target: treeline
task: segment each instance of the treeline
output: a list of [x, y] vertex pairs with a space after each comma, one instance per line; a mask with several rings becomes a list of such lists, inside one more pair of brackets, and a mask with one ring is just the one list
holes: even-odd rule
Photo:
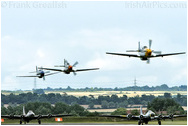
[[83, 88], [78, 88], [76, 89], [72, 88], [69, 86], [66, 88], [53, 88], [55, 89], [48, 87], [42, 90], [47, 91], [55, 91], [53, 90], [60, 91], [91, 91], [89, 92], [94, 91], [187, 91], [187, 85], [176, 86], [172, 87], [168, 87], [168, 85], [164, 84], [160, 85], [162, 86], [157, 86], [153, 87], [155, 86], [150, 87], [146, 85], [147, 86], [140, 86], [142, 87], [137, 86], [133, 86], [122, 88], [114, 87], [116, 88], [100, 88], [96, 87], [92, 88], [94, 87], [88, 88], [89, 87]]
[[[72, 95], [67, 95], [66, 93], [62, 95], [58, 93], [40, 94], [28, 92], [29, 93], [22, 93], [18, 95], [16, 95], [12, 93], [8, 95], [1, 94], [1, 105], [6, 104], [24, 104], [28, 102], [34, 102], [38, 101], [43, 102], [48, 102], [52, 104], [54, 104], [58, 102], [63, 102], [70, 105], [75, 103], [81, 105], [89, 105], [89, 108], [94, 108], [94, 105], [101, 105], [103, 109], [104, 108], [111, 108], [126, 107], [129, 105], [141, 104], [146, 106], [148, 102], [150, 102], [155, 98], [157, 98], [153, 95], [142, 95], [140, 98], [139, 96], [131, 97], [128, 98], [127, 95], [123, 95], [122, 97], [118, 97], [117, 95], [105, 96], [99, 96], [96, 98], [92, 95], [88, 96], [76, 97]], [[184, 96], [180, 94], [177, 94], [177, 96], [173, 98], [172, 97], [170, 93], [164, 93], [164, 95], [162, 96], [157, 96], [160, 98], [170, 98], [174, 100], [183, 106], [187, 106], [187, 96]]]
[[[182, 106], [179, 105], [174, 99], [166, 98], [156, 98], [154, 99], [150, 102], [148, 102], [147, 109], [150, 110], [154, 111], [155, 113], [158, 112], [163, 111], [167, 111], [168, 114], [185, 114], [186, 113], [182, 107]], [[178, 113], [177, 112], [178, 110]]]
[[58, 102], [53, 105], [53, 106], [48, 102], [29, 102], [25, 104], [22, 104], [18, 106], [14, 104], [10, 105], [6, 108], [2, 106], [1, 107], [1, 115], [11, 115], [9, 114], [18, 115], [22, 115], [23, 109], [23, 105], [25, 108], [26, 113], [30, 110], [31, 110], [37, 115], [57, 114], [70, 114], [74, 116], [85, 116], [100, 115], [96, 112], [93, 113], [88, 111], [81, 106], [77, 104], [68, 105], [68, 104], [62, 102]]
[[[88, 110], [77, 104], [73, 104], [69, 105], [65, 103], [61, 102], [58, 102], [53, 105], [51, 103], [47, 102], [29, 102], [25, 104], [16, 105], [16, 104], [9, 105], [6, 109], [4, 106], [1, 106], [1, 115], [22, 115], [23, 110], [23, 106], [25, 107], [26, 113], [30, 110], [31, 110], [37, 115], [59, 114], [70, 114], [74, 116], [97, 116], [104, 113], [93, 112], [89, 112]], [[160, 111], [167, 111], [167, 114], [186, 114], [186, 110], [185, 112], [182, 107], [173, 99], [167, 98], [155, 98], [150, 102], [148, 102], [147, 109], [147, 110], [151, 110], [155, 112], [156, 113]], [[121, 107], [123, 108], [118, 108], [118, 109], [111, 113], [111, 115], [121, 115], [128, 114], [126, 108]], [[131, 111], [132, 116], [133, 115], [139, 115], [139, 111], [135, 109]], [[162, 113], [157, 113], [160, 114]]]
[[[166, 112], [166, 114], [176, 114], [174, 115], [178, 114], [177, 115], [181, 114], [180, 115], [188, 113], [177, 103], [177, 102], [172, 99], [168, 98], [156, 98], [154, 99], [150, 102], [148, 102], [147, 109], [147, 110], [151, 110], [155, 113], [159, 115], [164, 113], [161, 112], [167, 111]], [[126, 108], [118, 108], [118, 109], [111, 113], [111, 115], [124, 115], [128, 114]], [[140, 113], [138, 109], [133, 109], [132, 111], [131, 109], [131, 114], [134, 115], [139, 115]]]

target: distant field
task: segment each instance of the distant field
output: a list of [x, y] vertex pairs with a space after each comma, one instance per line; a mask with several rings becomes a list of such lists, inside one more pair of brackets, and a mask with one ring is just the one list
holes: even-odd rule
[[[138, 95], [140, 96], [144, 94], [149, 95], [160, 96], [165, 95], [163, 94], [167, 92], [172, 94], [173, 97], [173, 95], [177, 95], [177, 93], [180, 93], [182, 95], [187, 95], [187, 91], [97, 91], [95, 92], [65, 92], [69, 95], [72, 95], [77, 97], [81, 96], [85, 96], [94, 95], [92, 96], [97, 97], [101, 95], [111, 95], [115, 94], [119, 97], [123, 97], [121, 96], [126, 95], [129, 97], [133, 97]], [[62, 92], [45, 92], [46, 94], [51, 93], [56, 93], [65, 94]]]
[[[173, 96], [178, 94], [179, 92], [182, 95], [187, 95], [187, 91], [97, 91], [93, 92], [66, 92], [67, 96], [68, 95], [72, 95], [77, 97], [86, 96], [93, 95], [95, 98], [101, 95], [105, 96], [104, 95], [108, 96], [106, 95], [111, 95], [115, 94], [119, 97], [123, 97], [121, 96], [126, 95], [129, 97], [140, 96], [144, 94], [149, 95], [160, 96], [164, 95], [165, 92], [173, 94], [171, 95]], [[20, 91], [12, 92], [2, 91], [0, 92], [6, 95], [10, 95], [8, 94], [13, 93], [17, 95], [21, 93], [26, 93], [31, 91]], [[45, 92], [46, 94], [51, 93], [57, 93], [64, 94], [65, 92], [57, 91], [49, 92], [47, 91]]]

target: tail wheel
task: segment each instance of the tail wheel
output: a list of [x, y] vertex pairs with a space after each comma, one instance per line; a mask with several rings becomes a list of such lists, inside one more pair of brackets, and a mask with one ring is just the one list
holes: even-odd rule
[[158, 121], [158, 124], [161, 125], [161, 121]]
[[41, 124], [41, 122], [42, 121], [38, 120], [38, 123]]

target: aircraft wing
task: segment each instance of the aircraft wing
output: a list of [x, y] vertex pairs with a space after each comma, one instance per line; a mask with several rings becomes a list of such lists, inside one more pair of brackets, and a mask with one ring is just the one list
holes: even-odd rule
[[128, 54], [116, 53], [112, 53], [106, 52], [106, 54], [116, 55], [123, 56], [133, 57], [137, 57], [140, 58], [140, 56], [133, 54]]
[[152, 57], [150, 58], [157, 57], [169, 56], [174, 55], [185, 54], [185, 52], [181, 52], [179, 53], [175, 53], [163, 54], [159, 54], [154, 56], [150, 56]]
[[72, 116], [74, 115], [67, 114], [63, 114], [53, 115], [49, 114], [47, 115], [34, 115], [36, 116], [33, 118], [37, 119], [48, 118], [57, 117], [61, 117]]
[[127, 118], [127, 116], [125, 115], [100, 115], [100, 117], [106, 117], [119, 118]]
[[1, 119], [2, 118], [15, 119], [21, 119], [21, 115], [1, 115]]
[[87, 71], [94, 70], [98, 70], [100, 68], [93, 68], [89, 69], [80, 69], [74, 70], [74, 72]]
[[15, 76], [18, 77], [40, 77], [36, 75], [32, 75], [34, 76]]
[[183, 117], [187, 117], [187, 115], [174, 115], [173, 118]]
[[63, 72], [65, 71], [61, 69], [57, 69], [47, 68], [41, 68], [39, 69], [49, 70], [56, 71]]
[[128, 115], [100, 115], [100, 117], [106, 117], [119, 118], [131, 120], [139, 120], [139, 116], [133, 116], [129, 118], [129, 117], [126, 116]]
[[173, 121], [173, 118], [186, 117], [188, 116], [186, 115], [164, 115], [166, 116], [161, 115], [159, 116], [155, 116], [154, 119], [172, 119]]
[[187, 115], [168, 115], [166, 116], [161, 117], [164, 119], [169, 119], [182, 117], [187, 117]]
[[61, 72], [53, 72], [55, 73], [45, 74], [45, 76], [47, 76], [51, 75], [56, 74]]

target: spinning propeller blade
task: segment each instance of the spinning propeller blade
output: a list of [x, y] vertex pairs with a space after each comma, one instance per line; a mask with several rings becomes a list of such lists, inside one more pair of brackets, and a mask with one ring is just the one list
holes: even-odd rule
[[138, 43], [138, 52], [142, 51], [141, 50], [140, 45], [140, 40]]
[[74, 75], [76, 75], [76, 72], [73, 72]]
[[43, 76], [43, 81], [45, 81], [45, 76]]
[[151, 49], [152, 41], [153, 40], [149, 40], [149, 49]]
[[78, 63], [77, 61], [71, 66], [75, 67]]
[[150, 62], [150, 58], [148, 58], [147, 63], [148, 65]]

